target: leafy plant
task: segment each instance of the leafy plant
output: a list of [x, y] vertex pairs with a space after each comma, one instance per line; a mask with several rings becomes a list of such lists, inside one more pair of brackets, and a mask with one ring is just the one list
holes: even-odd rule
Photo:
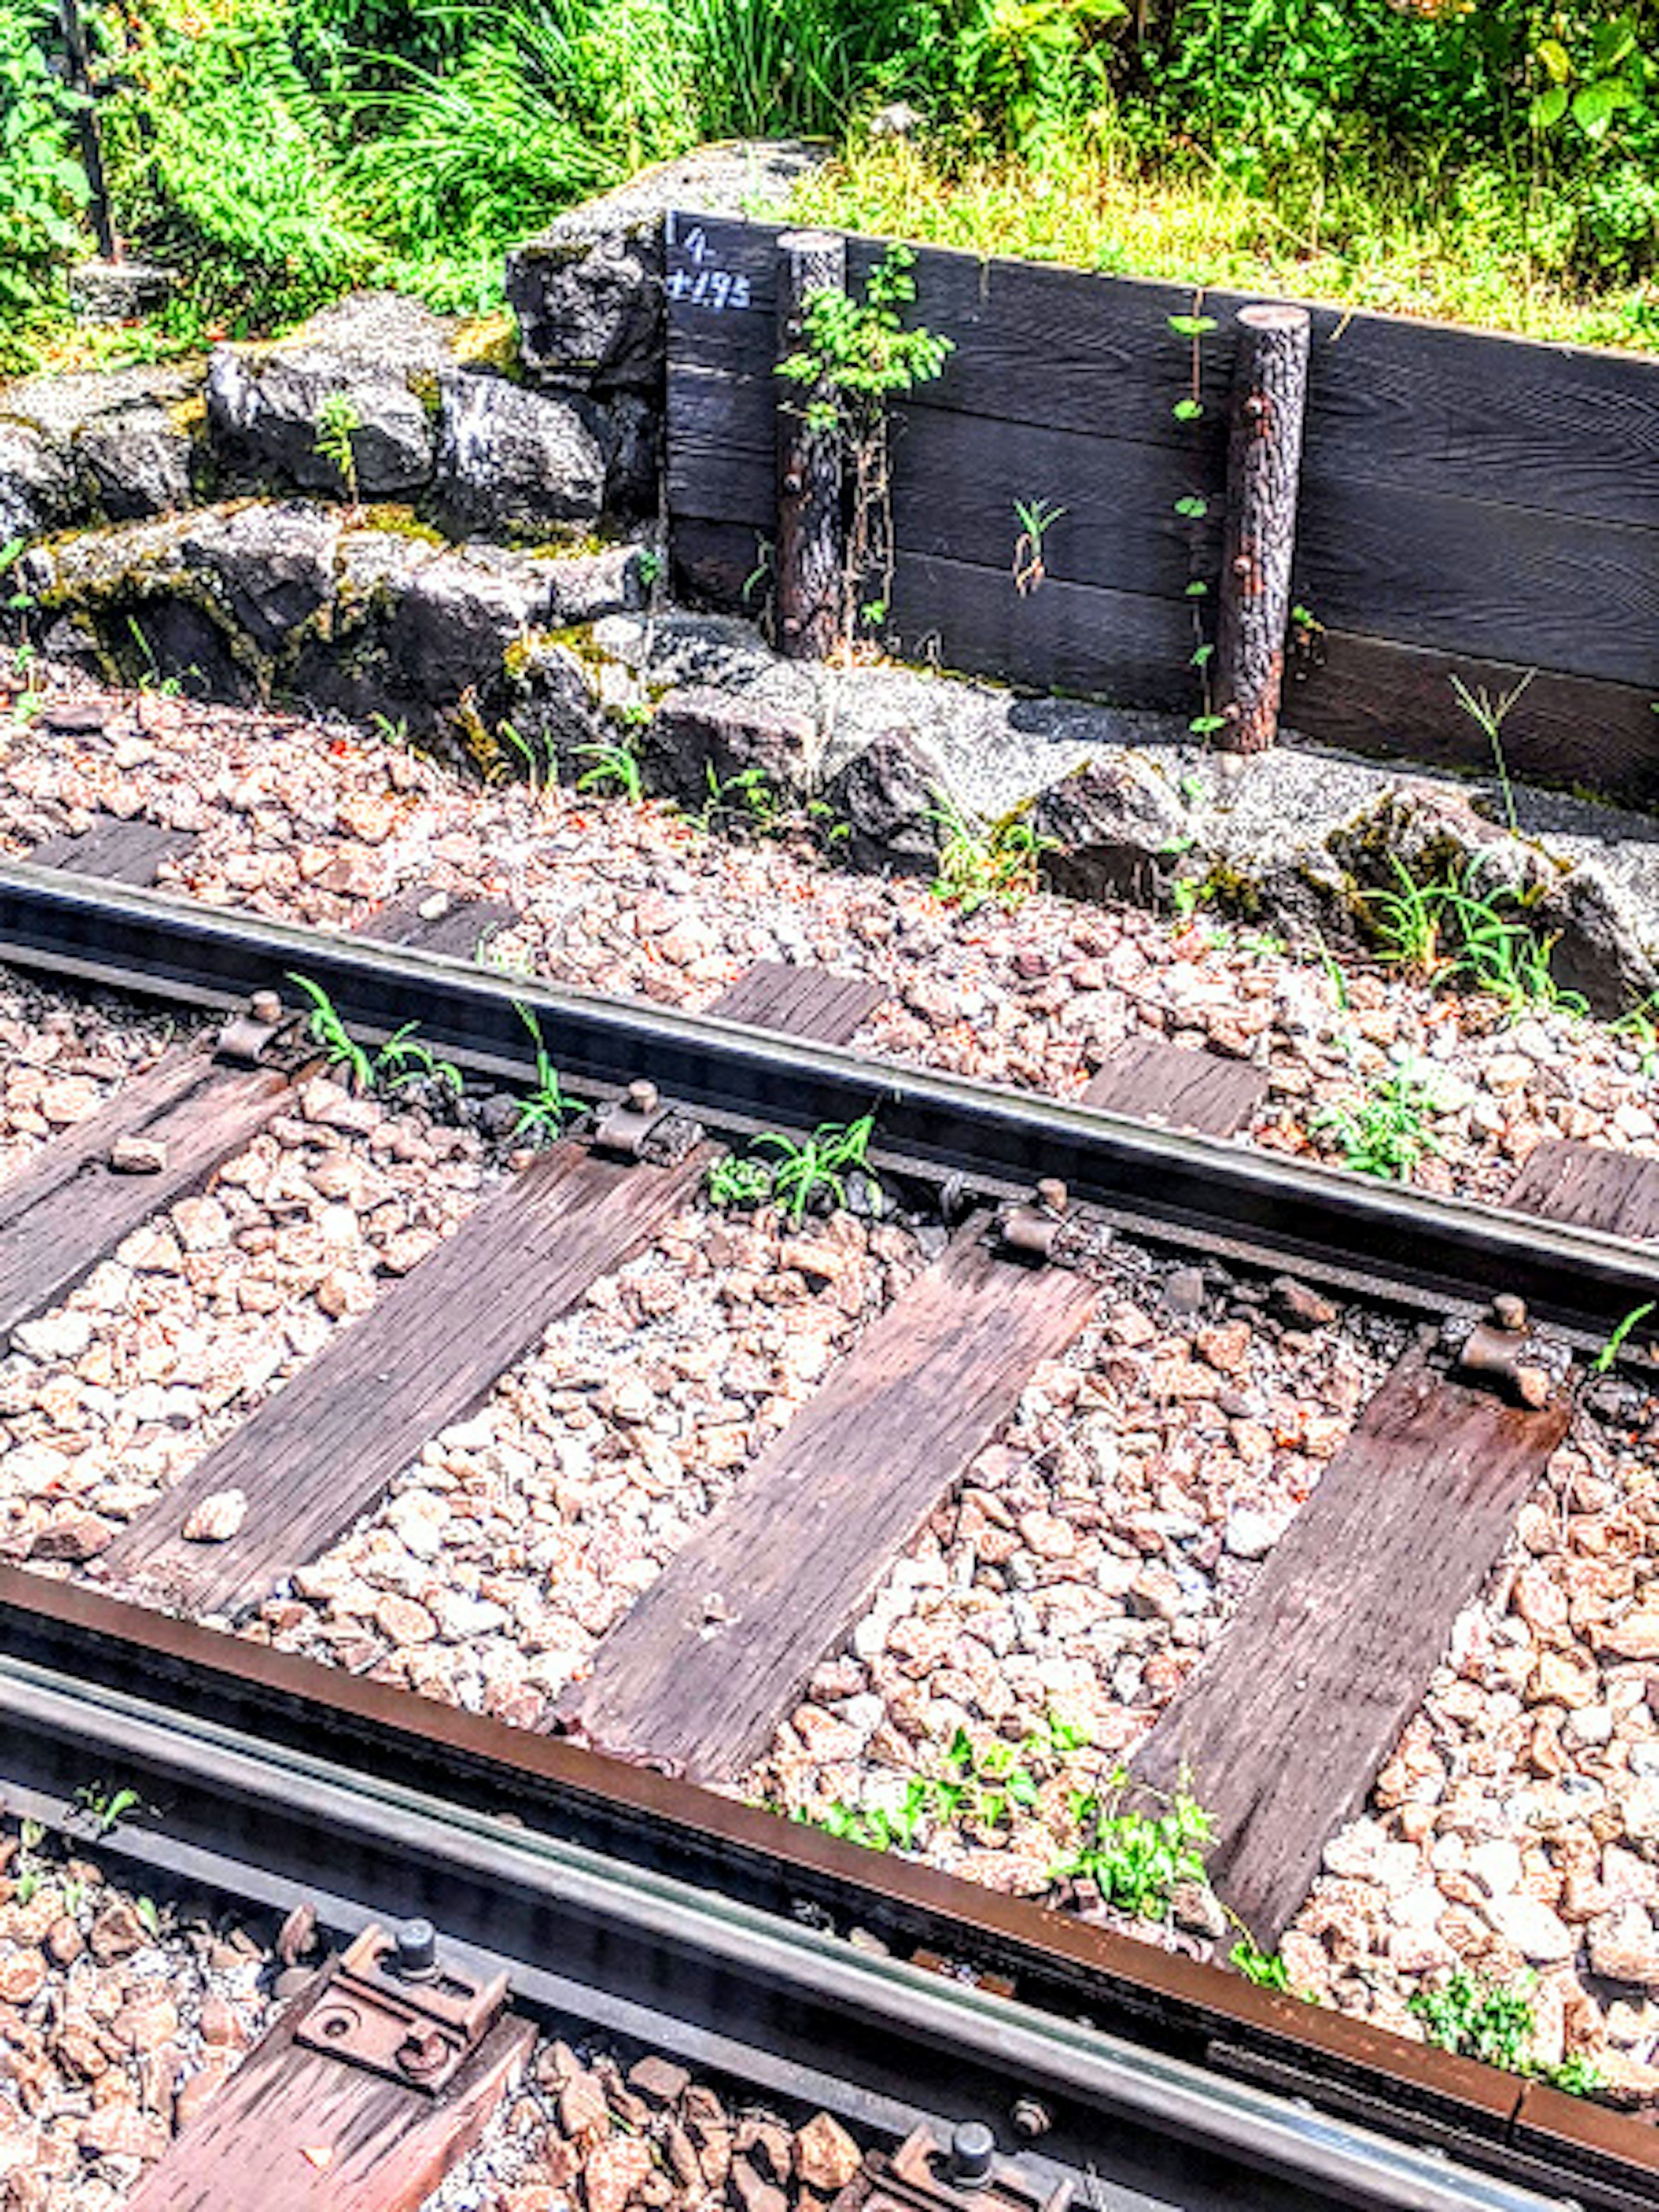
[[1591, 1372], [1598, 1377], [1611, 1371], [1623, 1347], [1633, 1331], [1659, 1304], [1659, 1301], [1651, 1300], [1644, 1303], [1626, 1315], [1616, 1326], [1591, 1363]]
[[582, 1109], [563, 1091], [557, 1071], [546, 1048], [538, 1018], [528, 1005], [514, 1000], [514, 1010], [528, 1031], [533, 1045], [536, 1065], [536, 1083], [533, 1091], [520, 1101], [514, 1127], [514, 1135], [534, 1133], [540, 1141], [550, 1142], [561, 1135], [566, 1126]]
[[343, 1069], [349, 1086], [362, 1091], [373, 1088], [374, 1071], [369, 1054], [350, 1035], [327, 992], [313, 980], [295, 971], [287, 971], [286, 979], [296, 986], [311, 1003], [306, 1025], [313, 1041], [324, 1049], [328, 1066]]
[[942, 1753], [935, 1753], [933, 1770], [909, 1777], [896, 1806], [853, 1805], [838, 1799], [823, 1814], [796, 1811], [793, 1818], [835, 1836], [875, 1850], [915, 1850], [936, 1829], [954, 1826], [985, 1838], [1007, 1833], [1017, 1814], [1036, 1807], [1042, 1788], [1089, 1744], [1088, 1734], [1051, 1712], [1018, 1743], [1005, 1741], [979, 1741], [959, 1727]]
[[1288, 1995], [1296, 1995], [1282, 1954], [1266, 1951], [1246, 1931], [1234, 1942], [1229, 1953], [1230, 1961], [1239, 1973], [1254, 1985]]
[[111, 1789], [94, 1780], [77, 1787], [73, 1801], [87, 1814], [99, 1838], [104, 1838], [112, 1832], [125, 1817], [143, 1807], [141, 1793], [126, 1785]]
[[1529, 1998], [1520, 1990], [1459, 1970], [1440, 1988], [1417, 1991], [1408, 2001], [1409, 2010], [1422, 2022], [1427, 2040], [1445, 2051], [1517, 2073], [1527, 2069], [1536, 2019]]
[[503, 720], [497, 725], [496, 738], [509, 747], [523, 764], [526, 781], [532, 801], [538, 798], [548, 777], [550, 763], [537, 750], [534, 744], [509, 721]]
[[1157, 1794], [1164, 1809], [1152, 1813], [1123, 1808], [1130, 1781], [1127, 1767], [1118, 1765], [1099, 1789], [1079, 1793], [1071, 1808], [1080, 1831], [1078, 1845], [1054, 1870], [1054, 1879], [1088, 1880], [1097, 1887], [1105, 1904], [1140, 1919], [1158, 1920], [1166, 1915], [1176, 1885], [1206, 1881], [1205, 1853], [1212, 1836], [1213, 1820], [1183, 1784], [1171, 1795]]
[[[26, 366], [30, 356], [21, 334], [29, 320], [59, 304], [62, 269], [82, 244], [79, 219], [90, 195], [84, 171], [70, 150], [70, 133], [82, 99], [51, 65], [58, 11], [47, 0], [9, 0], [0, 9], [0, 200], [5, 207], [5, 251], [0, 257], [0, 369]], [[19, 334], [9, 337], [6, 322]]]
[[588, 760], [591, 764], [576, 777], [575, 788], [580, 793], [616, 790], [629, 804], [639, 804], [643, 796], [643, 782], [636, 741], [625, 736], [613, 740], [597, 740], [574, 748], [577, 756]]
[[932, 886], [935, 896], [971, 915], [993, 898], [1008, 909], [1016, 907], [1039, 888], [1042, 854], [1054, 848], [1054, 841], [1036, 832], [1024, 817], [1024, 805], [985, 827], [975, 824], [945, 789], [936, 790], [927, 814], [941, 837], [937, 873]]
[[866, 276], [862, 300], [834, 287], [813, 289], [803, 303], [800, 347], [777, 364], [775, 374], [802, 390], [799, 412], [811, 434], [834, 441], [852, 484], [852, 516], [842, 591], [841, 631], [849, 640], [854, 632], [854, 613], [875, 578], [875, 589], [868, 603], [885, 611], [890, 599], [895, 564], [890, 476], [890, 409], [893, 400], [939, 377], [955, 342], [923, 326], [906, 327], [902, 313], [915, 301], [915, 252], [894, 244]]
[[[855, 1172], [862, 1176], [869, 1209], [878, 1213], [883, 1205], [880, 1186], [868, 1164], [868, 1148], [873, 1133], [874, 1115], [871, 1112], [846, 1125], [823, 1123], [799, 1142], [781, 1133], [768, 1132], [754, 1139], [749, 1158], [727, 1158], [714, 1164], [705, 1189], [711, 1203], [718, 1206], [750, 1207], [770, 1201], [777, 1204], [795, 1227], [799, 1227], [808, 1212], [848, 1205], [847, 1179]], [[776, 1156], [769, 1160], [754, 1157], [768, 1152]]]
[[313, 446], [314, 452], [338, 475], [349, 502], [355, 510], [359, 504], [358, 477], [354, 440], [364, 424], [350, 394], [337, 390], [324, 396], [318, 407]]
[[1354, 1100], [1337, 1101], [1320, 1109], [1310, 1125], [1315, 1131], [1329, 1130], [1351, 1170], [1382, 1179], [1406, 1181], [1422, 1158], [1443, 1151], [1430, 1124], [1437, 1110], [1431, 1079], [1409, 1063], [1401, 1063]]
[[1013, 553], [1012, 574], [1016, 588], [1021, 596], [1027, 596], [1039, 586], [1046, 574], [1044, 547], [1048, 532], [1067, 514], [1068, 510], [1042, 498], [1030, 501], [1018, 501], [1014, 503], [1014, 514], [1020, 526]]
[[454, 1062], [439, 1057], [431, 1047], [416, 1035], [417, 1024], [412, 1022], [404, 1024], [386, 1039], [373, 1063], [374, 1080], [379, 1085], [393, 1093], [418, 1080], [447, 1088], [456, 1098], [465, 1092], [465, 1077]]
[[1496, 995], [1512, 1009], [1539, 1004], [1583, 1015], [1588, 1011], [1582, 996], [1559, 988], [1550, 968], [1554, 936], [1541, 936], [1527, 918], [1528, 897], [1504, 884], [1484, 893], [1474, 887], [1476, 860], [1469, 860], [1460, 876], [1419, 882], [1396, 853], [1388, 857], [1400, 888], [1373, 890], [1364, 896], [1381, 957], [1434, 984], [1457, 983]]
[[1471, 689], [1455, 674], [1450, 678], [1454, 693], [1459, 703], [1488, 739], [1502, 795], [1507, 827], [1513, 836], [1521, 835], [1502, 739], [1503, 724], [1533, 680], [1536, 672], [1529, 670], [1505, 693], [1495, 696], [1483, 686]]

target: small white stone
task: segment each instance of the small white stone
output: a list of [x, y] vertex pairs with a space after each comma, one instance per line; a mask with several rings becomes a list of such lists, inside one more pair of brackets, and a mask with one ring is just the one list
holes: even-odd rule
[[1578, 1943], [1575, 1933], [1547, 1905], [1523, 1893], [1493, 1898], [1485, 1909], [1488, 1923], [1531, 1964], [1539, 1965], [1562, 1963], [1573, 1958]]
[[76, 1360], [85, 1352], [92, 1339], [92, 1324], [85, 1314], [71, 1310], [45, 1316], [21, 1325], [13, 1331], [12, 1342], [17, 1347], [41, 1363]]
[[202, 1499], [186, 1517], [181, 1532], [186, 1541], [223, 1542], [234, 1536], [244, 1524], [247, 1510], [247, 1496], [238, 1487], [211, 1494]]
[[1234, 1557], [1252, 1561], [1264, 1558], [1272, 1551], [1280, 1530], [1270, 1516], [1249, 1507], [1235, 1506], [1228, 1513], [1224, 1540], [1226, 1551]]

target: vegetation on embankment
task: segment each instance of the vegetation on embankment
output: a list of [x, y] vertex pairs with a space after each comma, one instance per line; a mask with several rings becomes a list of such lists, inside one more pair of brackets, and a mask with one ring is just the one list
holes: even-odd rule
[[[1227, 283], [1460, 317], [1537, 334], [1659, 347], [1659, 6], [1641, 0], [1170, 0], [1158, 10], [1130, 0], [85, 0], [116, 228], [130, 247], [179, 267], [185, 290], [157, 325], [115, 340], [69, 342], [64, 269], [91, 245], [73, 94], [53, 61], [58, 0], [0, 0], [0, 197], [9, 233], [0, 288], [0, 366], [160, 349], [214, 331], [271, 330], [358, 283], [395, 284], [451, 309], [487, 308], [499, 297], [501, 252], [571, 202], [705, 138], [781, 134], [827, 136], [845, 156], [811, 189], [811, 211], [866, 228], [1203, 283]], [[871, 121], [898, 101], [915, 111], [907, 140], [872, 137]]]

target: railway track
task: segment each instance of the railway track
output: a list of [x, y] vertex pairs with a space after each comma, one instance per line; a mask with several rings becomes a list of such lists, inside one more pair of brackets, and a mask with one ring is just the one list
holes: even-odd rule
[[[249, 1003], [299, 971], [321, 985], [353, 1033], [380, 1040], [407, 1024], [473, 1076], [524, 1085], [528, 1006], [559, 1073], [598, 1112], [477, 1206], [460, 1229], [118, 1535], [90, 1571], [169, 1611], [234, 1621], [375, 1504], [402, 1468], [690, 1199], [712, 1154], [705, 1140], [877, 1115], [881, 1176], [939, 1214], [933, 1255], [607, 1638], [556, 1715], [571, 1743], [504, 1729], [6, 1570], [0, 1602], [12, 1802], [39, 1808], [124, 1759], [166, 1802], [178, 1867], [234, 1894], [323, 1887], [349, 1829], [367, 1853], [357, 1884], [323, 1899], [334, 1927], [427, 1911], [459, 1942], [501, 1955], [522, 1996], [786, 2093], [806, 2064], [812, 2100], [896, 2135], [1051, 2099], [1064, 2114], [1040, 2156], [1118, 2190], [1100, 2203], [1473, 2204], [1659, 2202], [1659, 2165], [1646, 2127], [1279, 2000], [1078, 1924], [886, 1866], [684, 1787], [743, 1773], [899, 1552], [1008, 1416], [1033, 1370], [1078, 1336], [1095, 1302], [1085, 1255], [1121, 1237], [1280, 1285], [1304, 1318], [1324, 1297], [1364, 1299], [1401, 1317], [1403, 1352], [1205, 1663], [1192, 1673], [1136, 1757], [1148, 1787], [1196, 1771], [1218, 1820], [1217, 1885], [1266, 1941], [1289, 1923], [1334, 1831], [1360, 1804], [1564, 1434], [1584, 1361], [1651, 1289], [1652, 1169], [1578, 1145], [1528, 1164], [1505, 1212], [1376, 1186], [1229, 1145], [1230, 1084], [1161, 1059], [1103, 1072], [1096, 1099], [1151, 1106], [1163, 1122], [896, 1067], [848, 1048], [866, 1001], [821, 974], [756, 971], [708, 1017], [560, 992], [456, 958], [454, 917], [404, 914], [401, 944], [202, 909], [93, 872], [0, 863], [0, 963], [233, 1016], [223, 1050], [167, 1060], [0, 1185], [0, 1337], [52, 1310], [156, 1208], [198, 1187], [291, 1099], [294, 1055]], [[664, 1953], [572, 1932], [528, 1844], [491, 1831], [488, 1850], [454, 1801], [482, 1772], [572, 1846], [614, 1848], [632, 1875], [584, 1863], [597, 1926], [648, 1922], [638, 1869], [690, 1882], [678, 1905], [720, 1925], [659, 1920]], [[769, 1974], [717, 2013], [630, 2014], [629, 1988], [660, 1988], [669, 1954], [724, 1992], [750, 1936]], [[378, 1809], [422, 1850], [401, 1872], [347, 1813], [404, 1761], [420, 1790]], [[1012, 1999], [891, 1966], [920, 1948], [1016, 1985]], [[836, 1929], [879, 1934], [890, 1964], [787, 1927], [803, 1899]], [[626, 1969], [602, 1996], [548, 1981], [551, 1956]], [[783, 2018], [811, 1994], [810, 2054], [780, 2065]], [[926, 2019], [927, 2081], [889, 2094]], [[507, 1895], [539, 1899], [516, 1946], [500, 1936]], [[236, 1526], [204, 1535], [198, 1521], [234, 1497]], [[653, 1777], [591, 1756], [583, 1742], [669, 1771]], [[290, 1837], [296, 1776], [316, 1827]], [[738, 1906], [774, 1917], [734, 1937]]]

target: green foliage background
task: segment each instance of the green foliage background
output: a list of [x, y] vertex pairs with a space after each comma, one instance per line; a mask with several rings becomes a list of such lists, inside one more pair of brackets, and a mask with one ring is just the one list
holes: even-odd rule
[[[902, 98], [921, 112], [935, 171], [1005, 155], [1050, 171], [1109, 154], [1158, 179], [1194, 171], [1259, 195], [1281, 224], [1362, 239], [1391, 198], [1430, 185], [1534, 270], [1585, 290], [1648, 281], [1659, 265], [1659, 0], [88, 0], [118, 228], [134, 248], [172, 259], [190, 279], [180, 322], [269, 329], [358, 282], [393, 283], [451, 308], [488, 307], [497, 295], [500, 251], [571, 201], [703, 139], [764, 133], [852, 137], [882, 104]], [[62, 307], [63, 265], [79, 249], [85, 189], [74, 154], [74, 101], [54, 71], [55, 0], [0, 0], [0, 206], [9, 244], [0, 270], [0, 317], [14, 360]]]

